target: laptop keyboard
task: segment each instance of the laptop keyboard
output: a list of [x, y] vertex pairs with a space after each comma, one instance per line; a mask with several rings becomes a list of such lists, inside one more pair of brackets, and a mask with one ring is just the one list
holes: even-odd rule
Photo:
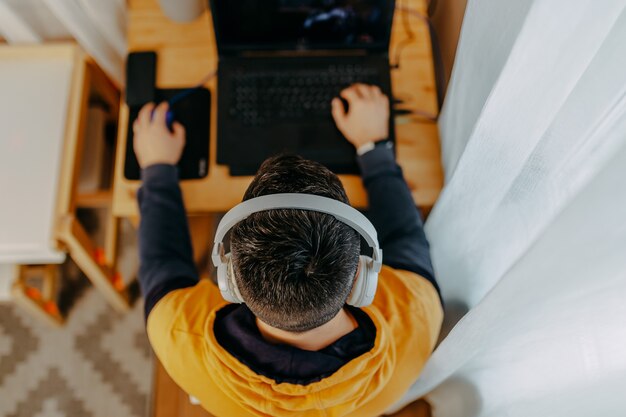
[[232, 91], [232, 100], [228, 109], [230, 118], [238, 119], [246, 127], [259, 127], [277, 122], [309, 120], [317, 118], [328, 118], [331, 110], [331, 101], [344, 88], [356, 82], [371, 84], [379, 84], [379, 74], [377, 69], [353, 64], [333, 64], [326, 67], [307, 70], [281, 71], [264, 70], [256, 72], [243, 72], [233, 74]]

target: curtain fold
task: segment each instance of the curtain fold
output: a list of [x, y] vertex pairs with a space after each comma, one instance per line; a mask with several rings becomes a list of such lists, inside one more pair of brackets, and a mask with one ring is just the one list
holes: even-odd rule
[[[600, 164], [585, 164], [586, 176], [576, 174], [579, 180], [575, 181], [559, 173], [561, 168], [570, 171], [587, 158], [586, 154], [573, 154], [574, 150], [587, 146], [610, 147], [609, 142], [622, 140], [609, 128], [602, 139], [602, 125], [615, 122], [609, 116], [623, 96], [625, 67], [620, 65], [626, 52], [626, 42], [621, 42], [624, 30], [624, 1], [603, 1], [600, 7], [596, 1], [540, 1], [533, 3], [523, 26], [467, 140], [464, 150], [429, 219], [426, 227], [433, 243], [432, 254], [438, 274], [456, 278], [441, 285], [445, 298], [463, 298], [471, 306], [476, 304], [526, 249], [568, 200], [598, 168]], [[476, 86], [467, 77], [458, 82], [453, 78], [450, 88], [464, 107], [470, 103]], [[494, 20], [505, 20], [509, 15], [491, 15], [488, 8], [482, 11], [480, 0], [469, 5], [469, 10], [477, 8], [475, 20], [466, 20], [464, 30]], [[453, 97], [445, 104], [441, 126], [455, 125], [457, 119], [449, 112], [454, 106]], [[465, 61], [457, 61], [453, 77], [462, 72]], [[462, 138], [447, 138], [442, 127], [442, 143]], [[558, 10], [561, 19], [553, 19]], [[467, 61], [480, 58], [469, 55]], [[471, 37], [471, 31], [461, 35]]]
[[125, 0], [0, 0], [0, 34], [10, 43], [36, 43], [74, 38], [120, 88], [124, 83], [123, 65], [127, 51], [126, 38], [126, 27], [127, 13]]
[[466, 304], [470, 309], [437, 348], [419, 380], [397, 408], [429, 392], [436, 417], [542, 416], [571, 417], [593, 415], [626, 416], [626, 302], [626, 36], [626, 0], [552, 0], [509, 2], [477, 0], [468, 3], [453, 74], [440, 123], [446, 185], [426, 224], [433, 261], [445, 300]]
[[43, 0], [44, 3], [88, 53], [97, 61], [100, 66], [118, 86], [124, 85], [123, 65], [126, 52], [125, 41], [125, 32], [119, 33], [125, 28], [125, 20], [120, 21], [125, 15], [125, 8], [120, 8], [118, 2], [91, 0]]
[[[513, 45], [525, 21], [533, 0], [504, 1], [498, 0], [482, 0], [480, 6], [474, 1], [468, 2], [454, 62], [464, 62], [462, 70], [457, 64], [453, 69], [450, 83], [446, 96], [439, 126], [441, 134], [442, 158], [446, 182], [450, 179], [485, 103], [505, 64]], [[480, 19], [486, 9], [494, 17], [505, 14], [506, 19], [491, 18], [488, 25], [468, 24]], [[471, 96], [454, 85], [473, 85]]]

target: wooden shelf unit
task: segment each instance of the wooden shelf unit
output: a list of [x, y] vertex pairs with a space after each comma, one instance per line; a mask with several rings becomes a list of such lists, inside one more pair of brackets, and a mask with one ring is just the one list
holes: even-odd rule
[[[77, 186], [83, 147], [89, 145], [85, 140], [88, 108], [90, 101], [96, 100], [106, 105], [108, 121], [116, 121], [119, 114], [120, 92], [97, 65], [80, 47], [73, 43], [0, 47], [0, 59], [15, 59], [44, 58], [65, 59], [71, 62], [72, 73], [65, 125], [65, 130], [56, 198], [56, 207], [52, 216], [54, 226], [52, 246], [57, 250], [66, 252], [113, 307], [120, 311], [126, 311], [129, 307], [129, 298], [126, 286], [115, 269], [115, 255], [117, 244], [117, 221], [112, 215], [112, 190], [103, 190], [90, 194], [78, 195]], [[12, 287], [12, 299], [32, 313], [50, 323], [60, 325], [64, 322], [55, 299], [55, 290], [59, 279], [54, 265], [22, 265], [16, 281]], [[76, 211], [81, 206], [107, 208], [110, 219], [107, 223], [105, 248], [101, 250], [95, 247], [90, 237], [77, 219]], [[37, 277], [41, 277], [43, 290], [28, 283]]]

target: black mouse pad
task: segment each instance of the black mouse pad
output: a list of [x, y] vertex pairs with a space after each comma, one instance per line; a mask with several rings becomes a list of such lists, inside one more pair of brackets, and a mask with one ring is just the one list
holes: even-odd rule
[[[186, 131], [186, 144], [181, 159], [178, 164], [180, 179], [198, 179], [207, 177], [209, 166], [210, 116], [211, 97], [210, 91], [204, 88], [198, 88], [182, 99], [174, 103], [171, 107], [175, 120], [182, 124]], [[142, 106], [135, 106], [130, 108], [127, 136], [124, 175], [129, 180], [140, 180], [140, 168], [133, 149], [133, 131], [132, 126]], [[156, 89], [156, 103], [170, 99], [186, 89]]]

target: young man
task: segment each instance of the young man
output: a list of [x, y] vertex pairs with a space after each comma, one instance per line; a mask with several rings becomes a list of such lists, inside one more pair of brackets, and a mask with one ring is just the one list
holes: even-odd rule
[[[229, 304], [222, 299], [218, 288], [209, 280], [198, 280], [175, 164], [179, 159], [186, 139], [182, 125], [174, 124], [172, 134], [165, 125], [166, 104], [145, 106], [135, 123], [135, 151], [142, 170], [143, 185], [138, 196], [141, 215], [139, 238], [141, 264], [139, 278], [145, 300], [148, 334], [155, 352], [170, 375], [185, 391], [198, 398], [207, 410], [217, 416], [378, 416], [395, 403], [417, 378], [436, 341], [443, 316], [421, 220], [390, 146], [384, 140], [388, 132], [389, 102], [376, 86], [355, 85], [340, 93], [350, 106], [347, 114], [339, 98], [332, 102], [332, 114], [340, 131], [355, 147], [369, 201], [368, 216], [377, 230], [384, 261], [373, 305], [361, 309], [345, 305], [357, 273], [360, 239], [357, 232], [328, 214], [295, 209], [281, 209], [254, 213], [231, 230], [231, 248], [234, 276], [245, 304]], [[314, 194], [349, 203], [339, 178], [321, 165], [295, 156], [280, 156], [266, 160], [246, 192], [243, 200], [265, 195], [288, 192]]]

